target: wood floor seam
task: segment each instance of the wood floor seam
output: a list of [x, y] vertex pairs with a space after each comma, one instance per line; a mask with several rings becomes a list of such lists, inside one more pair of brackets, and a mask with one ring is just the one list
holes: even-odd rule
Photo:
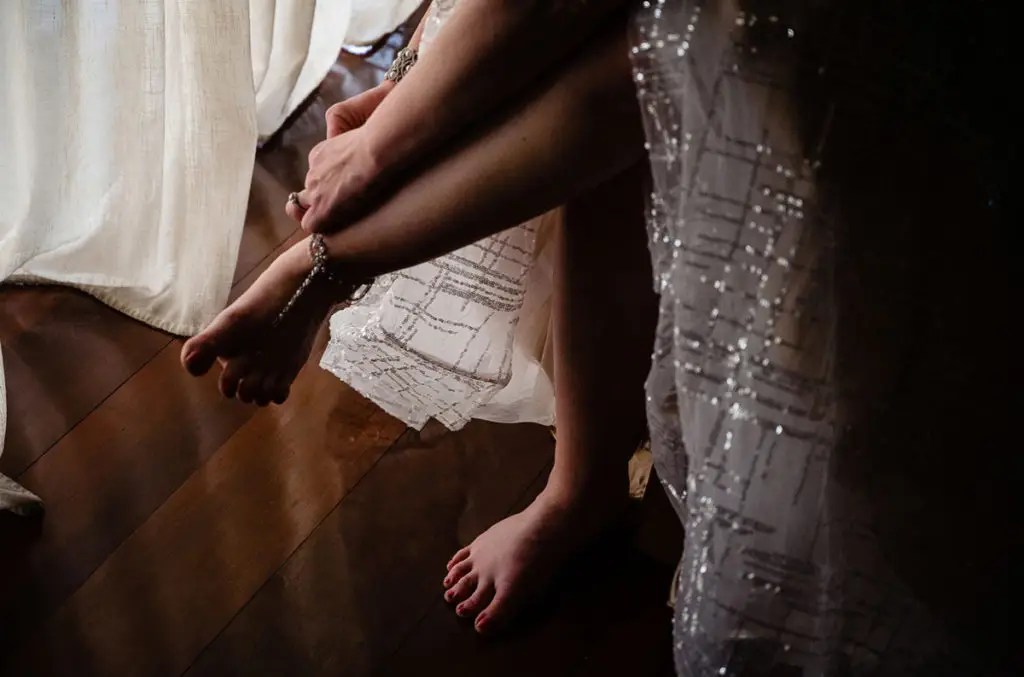
[[403, 438], [409, 434], [408, 428], [396, 436], [381, 455], [375, 460], [371, 466], [356, 482], [350, 489], [343, 494], [340, 498], [323, 516], [283, 560], [280, 564], [237, 610], [216, 634], [196, 655], [190, 662], [187, 668], [180, 673], [180, 677], [185, 677], [200, 658], [224, 633], [231, 625], [249, 606], [256, 599], [260, 593], [287, 565], [299, 550], [304, 546], [320, 527], [345, 501], [374, 470], [381, 461]]
[[[169, 338], [167, 342], [114, 388], [91, 408], [87, 413], [82, 416], [56, 439], [40, 454], [18, 473], [16, 479], [22, 478], [42, 459], [66, 437], [81, 425], [99, 409], [125, 385], [146, 367], [159, 357], [168, 347], [175, 342], [175, 338]], [[45, 496], [43, 496], [44, 501], [45, 505]]]

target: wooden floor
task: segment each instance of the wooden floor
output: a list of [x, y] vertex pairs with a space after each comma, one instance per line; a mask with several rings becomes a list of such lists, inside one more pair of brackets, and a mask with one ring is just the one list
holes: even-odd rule
[[[620, 535], [587, 554], [523, 631], [501, 640], [482, 641], [442, 602], [440, 582], [447, 557], [490, 524], [525, 504], [542, 484], [551, 463], [553, 443], [546, 429], [475, 423], [457, 434], [432, 425], [419, 434], [401, 425], [312, 363], [302, 372], [286, 406], [261, 410], [219, 397], [214, 378], [192, 379], [178, 366], [180, 340], [132, 321], [78, 292], [58, 288], [0, 289], [0, 334], [9, 386], [10, 422], [0, 469], [46, 499], [47, 513], [42, 522], [0, 519], [0, 676], [17, 677], [60, 675], [118, 677], [262, 675], [671, 675], [670, 614], [666, 602], [679, 535], [653, 482], [639, 531]], [[379, 81], [394, 45], [365, 60], [345, 56], [313, 102], [258, 155], [233, 293], [243, 290], [296, 232], [282, 210], [288, 192], [302, 183], [307, 152], [324, 135], [324, 107]]]

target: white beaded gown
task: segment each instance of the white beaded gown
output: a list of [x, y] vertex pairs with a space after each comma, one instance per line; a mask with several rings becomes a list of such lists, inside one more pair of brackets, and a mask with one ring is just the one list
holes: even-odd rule
[[635, 17], [632, 57], [654, 179], [648, 226], [661, 312], [647, 396], [656, 469], [687, 531], [678, 581], [674, 634], [677, 671], [684, 677], [731, 675], [937, 677], [1000, 675], [1010, 646], [1009, 553], [1017, 532], [1009, 518], [1009, 460], [1020, 448], [1012, 424], [1018, 366], [1010, 319], [1015, 306], [999, 195], [1005, 140], [995, 136], [1003, 109], [988, 106], [1005, 88], [997, 76], [999, 44], [982, 36], [998, 21], [985, 3], [788, 0], [708, 1], [644, 0]]
[[[550, 249], [545, 245], [552, 221], [561, 217], [556, 211], [426, 263], [380, 278], [362, 301], [335, 314], [330, 321], [331, 337], [320, 365], [411, 427], [420, 428], [432, 417], [452, 429], [462, 428], [472, 417], [506, 423], [527, 422], [554, 424], [554, 393], [547, 347], [552, 285]], [[421, 52], [429, 49], [431, 41], [455, 7], [455, 0], [435, 0], [428, 13], [420, 45]]]

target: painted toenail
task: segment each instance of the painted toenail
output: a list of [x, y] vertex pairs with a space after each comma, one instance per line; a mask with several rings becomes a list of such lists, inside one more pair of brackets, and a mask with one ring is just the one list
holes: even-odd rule
[[450, 590], [445, 593], [445, 597], [448, 601], [452, 599], [454, 595], [454, 591]]

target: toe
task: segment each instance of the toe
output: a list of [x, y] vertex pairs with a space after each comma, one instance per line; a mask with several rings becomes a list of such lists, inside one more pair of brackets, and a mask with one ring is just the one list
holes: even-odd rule
[[460, 603], [472, 594], [475, 590], [477, 586], [478, 577], [475, 572], [471, 572], [461, 579], [445, 592], [445, 600], [451, 603]]
[[447, 570], [449, 571], [457, 564], [469, 557], [470, 553], [470, 548], [467, 546], [458, 551], [451, 559], [447, 564]]
[[[265, 407], [270, 404], [272, 397], [272, 392], [274, 385], [274, 376], [264, 374], [257, 379], [252, 387], [252, 400], [258, 406]], [[247, 377], [246, 381], [250, 380]]]
[[444, 580], [444, 586], [449, 589], [465, 576], [472, 570], [472, 564], [469, 560], [465, 560], [453, 567]]
[[492, 598], [494, 590], [492, 586], [488, 584], [478, 583], [472, 595], [466, 600], [456, 607], [456, 613], [462, 617], [471, 617], [476, 615], [487, 603]]
[[212, 339], [204, 332], [186, 341], [182, 349], [180, 358], [183, 366], [189, 373], [195, 376], [200, 376], [208, 372], [213, 365], [217, 357], [217, 353]]
[[228, 361], [221, 373], [219, 380], [219, 388], [222, 395], [228, 398], [234, 398], [238, 392], [240, 384], [248, 371], [248, 361], [241, 359], [234, 359]]
[[478, 615], [475, 622], [475, 627], [478, 632], [484, 634], [489, 634], [502, 627], [505, 620], [509, 615], [509, 600], [502, 590], [498, 590], [488, 606], [482, 611]]
[[271, 393], [271, 401], [275, 404], [283, 404], [289, 396], [290, 392], [290, 387], [288, 384], [276, 383]]
[[266, 380], [264, 385], [265, 393], [271, 403], [278, 404], [283, 404], [288, 398], [290, 391], [290, 386], [294, 379], [288, 377], [288, 375], [278, 372]]
[[244, 375], [237, 388], [237, 398], [242, 402], [247, 404], [255, 402], [259, 393], [260, 383], [261, 380], [259, 374], [255, 374], [251, 372]]
[[234, 313], [230, 309], [221, 313], [207, 328], [184, 344], [181, 354], [181, 363], [190, 373], [197, 376], [207, 373], [218, 357], [230, 357], [237, 349], [238, 343], [248, 334], [250, 322], [247, 321], [246, 316]]

